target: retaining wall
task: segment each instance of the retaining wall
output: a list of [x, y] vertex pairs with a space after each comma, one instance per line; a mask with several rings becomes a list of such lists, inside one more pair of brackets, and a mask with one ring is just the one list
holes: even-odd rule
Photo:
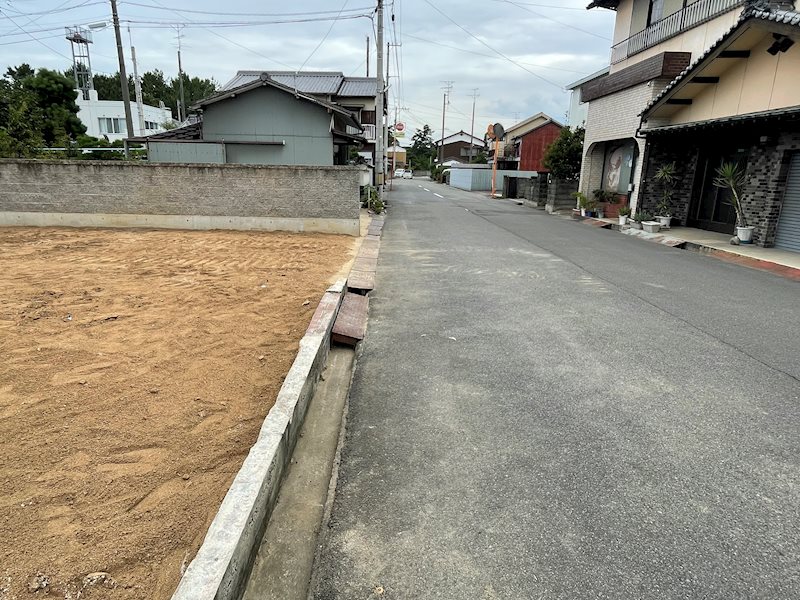
[[359, 235], [359, 169], [355, 167], [180, 164], [159, 164], [116, 161], [0, 160], [0, 225], [135, 227], [152, 227], [194, 229], [251, 229], [326, 232]]

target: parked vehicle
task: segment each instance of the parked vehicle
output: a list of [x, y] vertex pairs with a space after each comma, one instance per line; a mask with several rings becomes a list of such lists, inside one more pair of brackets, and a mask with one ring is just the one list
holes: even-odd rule
[[405, 170], [406, 169], [399, 168], [394, 170], [394, 177], [397, 178], [401, 178], [404, 176]]
[[413, 171], [411, 170], [407, 170], [403, 172], [402, 177], [402, 178], [407, 179], [413, 179]]

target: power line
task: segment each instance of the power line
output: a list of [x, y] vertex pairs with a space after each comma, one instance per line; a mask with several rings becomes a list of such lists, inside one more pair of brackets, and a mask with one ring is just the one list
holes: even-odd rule
[[510, 4], [541, 18], [543, 18], [563, 26], [607, 41], [611, 41], [611, 39], [607, 37], [560, 21], [541, 13], [534, 11], [519, 3], [509, 0], [503, 0], [505, 3]]
[[[542, 4], [538, 3], [524, 2], [518, 2], [516, 3], [528, 6], [533, 6], [543, 8], [567, 10], [586, 12], [588, 10], [584, 7], [574, 7], [559, 5]], [[506, 2], [506, 0], [492, 0], [498, 2]]]
[[[474, 51], [438, 42], [410, 34], [405, 34], [406, 37], [423, 42], [475, 55], [493, 59], [494, 60], [504, 60], [502, 57]], [[522, 61], [517, 61], [521, 64], [538, 68], [542, 68], [566, 72], [582, 75], [587, 75], [588, 73], [560, 67], [556, 67]]]
[[[68, 56], [56, 50], [50, 46], [46, 44], [40, 39], [27, 32], [24, 28], [17, 23], [14, 19], [7, 15], [5, 15], [8, 20], [14, 25], [23, 33], [38, 43], [52, 52], [61, 56], [66, 59], [71, 61], [72, 59]], [[1, 8], [0, 10], [0, 15], [4, 14]]]
[[549, 84], [557, 88], [563, 92], [563, 86], [538, 74], [531, 71], [519, 63], [493, 47], [459, 24], [433, 4], [430, 0], [424, 0], [428, 5], [454, 25], [463, 31], [483, 45], [519, 68]]
[[[3, 9], [6, 13], [12, 12], [15, 17], [27, 17], [39, 15], [42, 16], [66, 12], [80, 8], [104, 4], [106, 4], [106, 2], [102, 0], [91, 2], [87, 0], [77, 5], [62, 8], [64, 3], [58, 7], [44, 11], [30, 12], [22, 12], [7, 8]], [[0, 18], [10, 19], [7, 13]]]
[[[291, 66], [278, 60], [263, 54], [230, 39], [222, 35], [211, 29], [205, 28], [205, 29], [214, 35], [227, 42], [247, 51], [285, 67], [291, 69]], [[175, 14], [182, 16], [179, 12], [169, 9]], [[163, 7], [157, 0], [152, 0], [159, 4]]]
[[337, 15], [336, 19], [332, 20], [331, 24], [327, 31], [323, 37], [308, 57], [307, 57], [298, 70], [300, 72], [303, 68], [327, 39], [338, 19], [341, 15], [345, 8], [349, 0], [345, 0]]
[[208, 11], [191, 9], [174, 9], [162, 5], [158, 6], [126, 1], [120, 3], [126, 5], [176, 12], [193, 14], [235, 16], [277, 17], [304, 16], [316, 15], [337, 14], [343, 12], [356, 12], [371, 11], [372, 7], [368, 6], [352, 8], [342, 11], [330, 10], [332, 11], [314, 11], [287, 13], [261, 13]]

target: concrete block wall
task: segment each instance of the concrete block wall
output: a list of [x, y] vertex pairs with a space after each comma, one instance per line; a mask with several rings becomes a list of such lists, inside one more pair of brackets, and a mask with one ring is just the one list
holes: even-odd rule
[[[356, 167], [177, 164], [160, 164], [114, 161], [0, 160], [0, 224], [42, 225], [81, 224], [85, 225], [178, 227], [207, 229], [223, 227], [253, 229], [285, 229], [297, 231], [328, 231], [357, 235], [359, 214], [359, 171]], [[58, 221], [57, 215], [69, 215], [69, 219]]]

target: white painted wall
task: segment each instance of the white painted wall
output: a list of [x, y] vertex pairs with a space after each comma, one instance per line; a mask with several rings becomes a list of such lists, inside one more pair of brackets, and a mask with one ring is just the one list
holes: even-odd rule
[[[173, 120], [169, 109], [143, 105], [144, 120], [152, 126], [141, 131], [139, 127], [138, 104], [134, 101], [130, 102], [135, 132], [128, 136], [126, 130], [124, 105], [122, 101], [116, 101], [98, 100], [97, 90], [90, 90], [90, 100], [84, 100], [80, 94], [76, 102], [79, 108], [78, 116], [87, 128], [87, 135], [99, 138], [106, 136], [111, 141], [122, 140], [127, 137], [143, 135], [151, 135], [165, 131], [164, 122]], [[112, 131], [106, 131], [107, 127], [102, 127], [100, 119], [115, 119], [118, 121], [110, 123]], [[107, 125], [107, 121], [102, 122]]]

